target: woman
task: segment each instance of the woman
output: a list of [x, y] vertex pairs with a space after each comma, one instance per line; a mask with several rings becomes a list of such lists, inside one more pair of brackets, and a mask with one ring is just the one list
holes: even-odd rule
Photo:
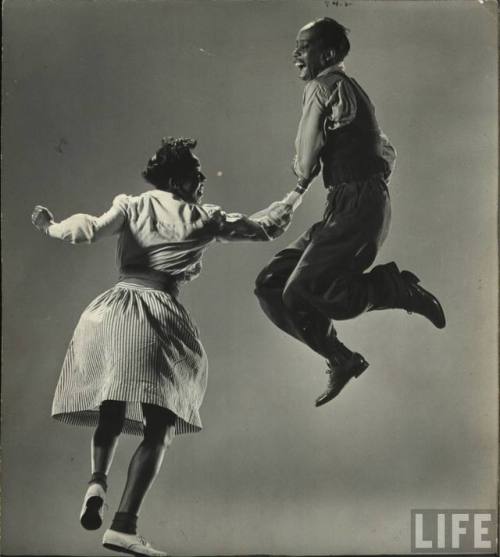
[[196, 326], [177, 298], [179, 285], [196, 277], [200, 273], [203, 250], [214, 241], [248, 240], [263, 241], [274, 239], [288, 227], [293, 210], [280, 201], [250, 218], [240, 214], [226, 214], [217, 206], [200, 204], [205, 180], [199, 160], [192, 152], [196, 145], [195, 140], [168, 138], [148, 162], [142, 176], [155, 188], [138, 196], [119, 195], [106, 213], [98, 217], [78, 213], [57, 224], [47, 208], [36, 206], [32, 218], [35, 227], [49, 236], [75, 243], [92, 242], [106, 236], [118, 234], [118, 259], [121, 276], [116, 285], [96, 298], [82, 314], [69, 346], [54, 397], [52, 415], [57, 419], [70, 424], [96, 426], [91, 445], [92, 474], [81, 512], [81, 525], [88, 530], [95, 530], [102, 525], [107, 485], [107, 478], [120, 432], [143, 435], [143, 439], [130, 462], [125, 488], [111, 527], [104, 533], [103, 544], [107, 548], [134, 554], [160, 557], [166, 554], [154, 548], [137, 533], [137, 518], [145, 496], [159, 471], [165, 451], [175, 434], [199, 431], [202, 426], [199, 413], [207, 382], [207, 360]]

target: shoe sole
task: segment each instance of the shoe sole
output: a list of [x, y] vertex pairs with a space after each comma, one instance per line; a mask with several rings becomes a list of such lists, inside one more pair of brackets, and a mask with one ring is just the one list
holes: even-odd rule
[[102, 543], [103, 547], [109, 550], [124, 553], [131, 555], [144, 557], [144, 554], [141, 554], [113, 544], [107, 543]]
[[110, 543], [102, 543], [103, 547], [109, 550], [124, 553], [129, 555], [133, 555], [137, 557], [147, 557], [147, 555], [143, 553], [136, 552]]
[[84, 512], [80, 519], [80, 522], [84, 529], [89, 530], [96, 530], [100, 528], [102, 524], [102, 519], [100, 515], [100, 511], [104, 503], [103, 499], [98, 496], [93, 496], [88, 499], [86, 503], [86, 507]]

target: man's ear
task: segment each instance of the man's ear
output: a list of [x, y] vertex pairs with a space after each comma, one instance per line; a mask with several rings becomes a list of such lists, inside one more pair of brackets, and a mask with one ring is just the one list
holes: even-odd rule
[[325, 50], [322, 54], [323, 62], [327, 65], [333, 64], [335, 61], [336, 57], [336, 53], [335, 49], [331, 48]]

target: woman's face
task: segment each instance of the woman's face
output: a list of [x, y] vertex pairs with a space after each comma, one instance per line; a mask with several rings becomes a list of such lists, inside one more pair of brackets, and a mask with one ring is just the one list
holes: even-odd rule
[[185, 200], [192, 203], [196, 203], [200, 201], [204, 192], [204, 183], [206, 179], [205, 175], [201, 172], [201, 164], [198, 158], [193, 155], [193, 168], [186, 172], [185, 176], [182, 182], [178, 184], [179, 192]]

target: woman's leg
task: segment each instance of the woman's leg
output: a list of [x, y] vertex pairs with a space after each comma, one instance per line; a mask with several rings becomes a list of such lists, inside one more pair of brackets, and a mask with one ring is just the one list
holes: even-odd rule
[[98, 425], [93, 436], [91, 446], [92, 474], [89, 487], [85, 495], [80, 517], [81, 525], [88, 530], [98, 529], [102, 525], [106, 488], [107, 490], [107, 476], [122, 428], [125, 415], [126, 403], [119, 401], [104, 401], [100, 408]]
[[92, 474], [91, 483], [100, 483], [106, 489], [106, 481], [116, 448], [119, 436], [122, 430], [126, 408], [126, 402], [106, 400], [102, 403], [100, 408], [98, 425], [93, 436], [91, 446]]
[[118, 509], [111, 526], [112, 530], [129, 534], [135, 534], [137, 517], [146, 494], [153, 483], [160, 469], [166, 449], [171, 443], [175, 434], [175, 424], [176, 416], [168, 410], [155, 405], [143, 404], [144, 424], [144, 438], [134, 454], [130, 462], [126, 484]]

